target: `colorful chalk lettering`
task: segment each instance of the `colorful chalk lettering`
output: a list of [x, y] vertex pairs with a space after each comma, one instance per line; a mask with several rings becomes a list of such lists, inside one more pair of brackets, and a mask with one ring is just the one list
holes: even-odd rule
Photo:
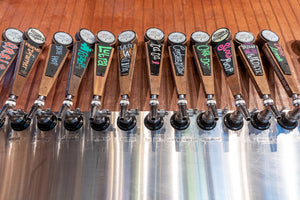
[[77, 41], [74, 46], [76, 47], [73, 50], [73, 57], [75, 54], [75, 59], [73, 60], [72, 58], [72, 66], [74, 63], [74, 75], [81, 77], [82, 76], [89, 61], [92, 54], [93, 50], [92, 46], [83, 41]]
[[275, 58], [278, 64], [285, 75], [291, 75], [291, 72], [285, 56], [283, 49], [281, 45], [275, 42], [269, 42], [267, 44]]
[[197, 58], [199, 61], [203, 76], [210, 76], [211, 74], [211, 55], [210, 46], [207, 44], [199, 44], [195, 45], [195, 50], [197, 57]]
[[217, 44], [217, 45], [215, 48], [217, 55], [218, 56], [221, 63], [226, 76], [228, 76], [227, 77], [232, 75], [236, 72], [234, 72], [234, 67], [232, 57], [232, 48], [231, 43], [225, 40]]
[[162, 52], [163, 45], [153, 41], [149, 41], [147, 44], [148, 53], [150, 65], [150, 69], [151, 75], [158, 76], [159, 74], [160, 66], [161, 62]]
[[10, 65], [15, 57], [16, 54], [18, 50], [18, 46], [10, 42], [6, 42], [2, 41], [0, 45], [0, 77], [2, 76], [5, 71]]
[[252, 70], [256, 77], [257, 76], [262, 76], [263, 74], [262, 66], [258, 52], [258, 50], [257, 46], [252, 43], [245, 43], [241, 45], [241, 47], [242, 51], [246, 57], [247, 60]]
[[111, 55], [112, 49], [112, 47], [106, 44], [102, 43], [103, 44], [96, 44], [96, 75], [99, 76], [104, 76], [107, 68], [109, 59]]

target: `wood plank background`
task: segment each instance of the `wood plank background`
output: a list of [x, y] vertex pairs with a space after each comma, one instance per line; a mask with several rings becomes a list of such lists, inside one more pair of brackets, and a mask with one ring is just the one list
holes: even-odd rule
[[[299, 24], [300, 18], [300, 5], [299, 0], [200, 0], [73, 0], [1, 0], [0, 5], [0, 32], [11, 26], [24, 31], [29, 27], [34, 27], [39, 29], [46, 35], [48, 45], [51, 41], [53, 33], [60, 30], [70, 33], [73, 37], [80, 28], [87, 28], [96, 33], [100, 30], [110, 30], [117, 36], [123, 30], [133, 29], [139, 37], [138, 51], [133, 80], [132, 96], [130, 100], [132, 109], [136, 107], [141, 110], [149, 110], [149, 93], [145, 60], [145, 54], [143, 38], [144, 32], [148, 27], [156, 27], [162, 29], [166, 35], [174, 31], [184, 32], [189, 38], [192, 32], [202, 30], [210, 34], [219, 27], [228, 27], [234, 35], [238, 31], [249, 31], [256, 35], [263, 29], [270, 29], [276, 32], [280, 37], [288, 58], [295, 80], [299, 84], [298, 76], [300, 75], [300, 28]], [[28, 111], [37, 97], [42, 72], [44, 67], [47, 48], [45, 48], [38, 64], [29, 78], [22, 94], [17, 101], [17, 107]], [[189, 49], [187, 70], [188, 76], [188, 88], [187, 99], [190, 108], [206, 109], [203, 89], [193, 61], [192, 54]], [[160, 108], [171, 110], [177, 109], [176, 103], [177, 99], [173, 81], [171, 75], [171, 69], [168, 54], [165, 50], [160, 95]], [[113, 111], [119, 109], [119, 86], [117, 74], [117, 58], [115, 53], [112, 62], [112, 66], [108, 76], [108, 80], [103, 100], [103, 108], [109, 109]], [[45, 107], [49, 107], [55, 111], [58, 111], [64, 98], [68, 75], [69, 59], [61, 71], [58, 79], [46, 101]], [[216, 97], [218, 108], [234, 108], [232, 96], [220, 67], [215, 60], [215, 77]], [[89, 110], [92, 97], [92, 61], [84, 78], [77, 96], [74, 101], [74, 105], [85, 111]], [[291, 109], [291, 101], [286, 94], [278, 79], [273, 72], [269, 70], [270, 66], [266, 63], [266, 69], [271, 90], [272, 96], [280, 109], [283, 105]], [[250, 109], [257, 107], [262, 108], [261, 101], [245, 70], [241, 67], [241, 72], [243, 91], [243, 95]], [[13, 71], [11, 68], [0, 84], [0, 105], [2, 106], [8, 96], [12, 83]]]

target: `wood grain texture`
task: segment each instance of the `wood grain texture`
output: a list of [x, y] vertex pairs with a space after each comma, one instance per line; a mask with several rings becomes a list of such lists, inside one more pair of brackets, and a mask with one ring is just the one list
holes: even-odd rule
[[[80, 28], [86, 28], [96, 33], [100, 30], [110, 30], [117, 36], [121, 31], [133, 29], [141, 38], [148, 27], [156, 27], [162, 29], [166, 35], [175, 31], [184, 32], [188, 38], [193, 31], [205, 31], [210, 34], [218, 28], [223, 27], [228, 27], [233, 35], [239, 31], [249, 31], [256, 35], [263, 29], [271, 29], [281, 37], [280, 43], [284, 48], [297, 87], [299, 88], [300, 65], [299, 61], [300, 53], [291, 45], [300, 40], [300, 5], [298, 0], [288, 0], [284, 1], [276, 0], [230, 0], [226, 1], [218, 0], [148, 0], [116, 0], [112, 1], [106, 0], [47, 0], [25, 0], [21, 1], [3, 0], [0, 4], [0, 31], [4, 31], [8, 27], [14, 27], [23, 31], [30, 27], [34, 27], [39, 29], [46, 35], [48, 45], [53, 34], [59, 30], [67, 32], [73, 36]], [[149, 110], [149, 86], [147, 78], [147, 72], [144, 42], [140, 40], [138, 44], [137, 56], [134, 70], [130, 103], [130, 107], [142, 110]], [[192, 52], [188, 47], [187, 66], [187, 98], [189, 107], [201, 109], [206, 109], [205, 100], [205, 94], [193, 60]], [[37, 64], [28, 78], [27, 83], [17, 101], [17, 108], [28, 110], [37, 97], [46, 58], [48, 51], [43, 51]], [[164, 54], [160, 92], [160, 108], [168, 110], [176, 110], [177, 95], [173, 80], [170, 62], [167, 48], [165, 48]], [[112, 64], [109, 72], [102, 102], [103, 107], [112, 111], [119, 110], [120, 91], [119, 87], [117, 55], [115, 51], [111, 62]], [[234, 103], [232, 95], [218, 62], [213, 57], [214, 71], [215, 98], [219, 109], [226, 106], [230, 109], [234, 108]], [[45, 106], [58, 111], [65, 96], [70, 60], [70, 55], [63, 67], [56, 83], [48, 95]], [[264, 57], [262, 57], [272, 96], [279, 108], [284, 105], [292, 109], [291, 101], [286, 93], [279, 80]], [[238, 59], [242, 90], [242, 94], [249, 108], [263, 108], [261, 100], [246, 70], [240, 60]], [[89, 111], [90, 102], [92, 98], [93, 62], [92, 60], [83, 78], [79, 91], [74, 100], [74, 107], [79, 107], [84, 111]], [[1, 107], [7, 98], [12, 85], [13, 68], [10, 68], [0, 83]]]

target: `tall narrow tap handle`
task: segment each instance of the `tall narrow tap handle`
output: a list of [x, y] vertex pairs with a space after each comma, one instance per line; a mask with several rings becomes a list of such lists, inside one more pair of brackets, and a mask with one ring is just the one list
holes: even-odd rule
[[57, 32], [53, 35], [52, 44], [50, 44], [48, 54], [46, 60], [44, 71], [41, 82], [39, 90], [39, 96], [44, 96], [46, 97], [49, 93], [57, 78], [67, 58], [73, 43], [73, 38], [68, 33], [62, 32]]
[[85, 73], [94, 50], [95, 37], [93, 33], [90, 31], [86, 29], [81, 29], [76, 33], [75, 37], [76, 41], [73, 46], [72, 58], [71, 61], [69, 75], [66, 93], [66, 95], [70, 95], [74, 96], [76, 95], [80, 85], [82, 79]]
[[186, 35], [180, 32], [174, 32], [169, 34], [168, 39], [168, 48], [169, 52], [172, 71], [173, 76], [178, 95], [185, 95], [187, 90], [187, 74], [186, 70], [187, 56], [187, 49], [186, 45], [187, 41]]
[[3, 41], [0, 44], [0, 82], [8, 69], [12, 64], [17, 56], [16, 56], [18, 52], [20, 43], [21, 43], [23, 39], [22, 37], [23, 33], [20, 30], [12, 28], [8, 28], [3, 32], [2, 37]]
[[23, 40], [20, 46], [17, 63], [16, 65], [17, 69], [15, 73], [15, 77], [14, 82], [12, 89], [11, 94], [18, 96], [20, 95], [31, 72], [33, 68], [33, 67], [37, 62], [39, 56], [42, 50], [42, 46], [43, 46], [46, 40], [46, 39], [43, 33], [37, 29], [33, 28], [29, 28], [23, 35]]
[[146, 30], [144, 38], [145, 40], [145, 46], [146, 60], [148, 76], [148, 80], [150, 89], [150, 96], [153, 95], [159, 95], [160, 89], [161, 75], [163, 63], [163, 59], [164, 43], [165, 36], [163, 31], [157, 28], [150, 28]]
[[205, 94], [206, 96], [215, 94], [214, 85], [214, 78], [212, 54], [212, 48], [210, 45], [210, 36], [208, 33], [199, 31], [197, 32], [192, 33], [190, 40], [190, 44], [193, 51], [194, 58], [197, 68], [199, 74], [204, 88]]
[[94, 73], [93, 80], [94, 78], [93, 90], [93, 94], [101, 97], [103, 94], [106, 81], [108, 73], [110, 68], [113, 55], [114, 51], [114, 46], [116, 42], [116, 39], [113, 33], [109, 32], [110, 31], [101, 30], [96, 34], [97, 41], [95, 45], [94, 66]]
[[277, 42], [279, 42], [279, 36], [275, 33], [269, 30], [262, 30], [258, 36], [256, 42], [262, 49], [268, 60], [269, 61], [278, 77], [287, 93], [289, 97], [292, 97], [294, 93], [295, 94], [300, 94], [300, 92], [292, 76], [292, 74], [288, 63], [283, 49], [281, 45]]
[[241, 86], [240, 81], [237, 64], [236, 56], [231, 34], [228, 28], [220, 28], [213, 33], [211, 37], [212, 44], [218, 60], [223, 69], [228, 84], [230, 88], [233, 95], [234, 96], [241, 94]]
[[119, 72], [120, 92], [121, 96], [126, 95], [130, 96], [134, 69], [135, 62], [137, 49], [137, 36], [135, 32], [130, 30], [126, 31], [124, 31], [119, 34], [118, 39], [118, 49]]
[[235, 44], [238, 45], [237, 51], [249, 75], [260, 97], [263, 98], [264, 95], [269, 95], [270, 91], [266, 75], [264, 70], [262, 61], [259, 53], [259, 49], [257, 45], [253, 44], [255, 38], [253, 34], [249, 32], [243, 31], [235, 34], [234, 39]]

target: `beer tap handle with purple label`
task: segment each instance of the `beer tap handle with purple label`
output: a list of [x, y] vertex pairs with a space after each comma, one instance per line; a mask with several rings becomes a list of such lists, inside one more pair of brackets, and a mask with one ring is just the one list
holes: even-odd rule
[[261, 48], [273, 69], [277, 75], [289, 97], [292, 97], [292, 101], [294, 109], [290, 111], [284, 110], [281, 114], [281, 119], [277, 120], [280, 126], [284, 127], [283, 128], [291, 130], [297, 127], [300, 116], [300, 98], [299, 96], [300, 92], [295, 81], [293, 77], [283, 49], [279, 42], [279, 36], [275, 33], [269, 30], [262, 30], [258, 36], [256, 42], [257, 45]]
[[66, 97], [59, 112], [57, 117], [59, 121], [64, 121], [64, 127], [69, 131], [75, 131], [81, 128], [83, 124], [83, 117], [78, 107], [76, 110], [71, 110], [73, 104], [73, 100], [74, 96], [78, 94], [77, 93], [83, 77], [85, 73], [93, 53], [94, 48], [95, 38], [94, 34], [90, 31], [83, 28], [78, 31], [75, 35], [76, 40], [73, 45], [72, 57], [70, 65], [69, 75], [68, 80], [66, 92]]
[[42, 110], [44, 106], [46, 98], [57, 79], [58, 76], [68, 56], [73, 43], [73, 38], [67, 33], [59, 31], [54, 34], [52, 40], [52, 44], [50, 44], [49, 49], [47, 56], [44, 70], [42, 78], [40, 85], [38, 97], [28, 114], [26, 115], [27, 120], [31, 120], [36, 114], [38, 122], [38, 128], [43, 131], [47, 131], [53, 129], [57, 123], [57, 119], [54, 113], [50, 109]]
[[227, 113], [224, 117], [224, 123], [226, 127], [232, 130], [240, 130], [243, 126], [243, 116], [248, 122], [250, 119], [250, 115], [245, 102], [242, 97], [241, 91], [241, 87], [238, 69], [237, 65], [237, 61], [234, 46], [232, 40], [232, 36], [228, 28], [220, 28], [213, 33], [211, 39], [213, 48], [216, 54], [218, 60], [220, 64], [223, 69], [226, 79], [227, 83], [228, 84], [235, 99], [235, 105], [237, 110], [232, 113]]
[[32, 71], [33, 67], [37, 62], [39, 56], [42, 50], [42, 46], [44, 45], [46, 39], [43, 33], [37, 29], [33, 28], [29, 28], [23, 35], [23, 40], [20, 46], [16, 67], [13, 86], [8, 100], [6, 101], [4, 106], [0, 112], [0, 119], [2, 126], [5, 118], [6, 113], [10, 119], [12, 128], [17, 131], [21, 131], [27, 128], [30, 124], [30, 120], [26, 120], [26, 113], [21, 110], [12, 110], [16, 105], [16, 99], [20, 96], [29, 76]]
[[199, 127], [205, 130], [212, 130], [216, 126], [216, 122], [218, 119], [218, 114], [216, 104], [214, 97], [215, 93], [214, 84], [214, 74], [212, 58], [212, 48], [210, 45], [210, 35], [205, 32], [198, 31], [191, 34], [190, 43], [193, 53], [196, 66], [202, 82], [205, 94], [207, 101], [206, 103], [209, 108], [209, 110], [198, 115], [197, 119], [197, 123]]

